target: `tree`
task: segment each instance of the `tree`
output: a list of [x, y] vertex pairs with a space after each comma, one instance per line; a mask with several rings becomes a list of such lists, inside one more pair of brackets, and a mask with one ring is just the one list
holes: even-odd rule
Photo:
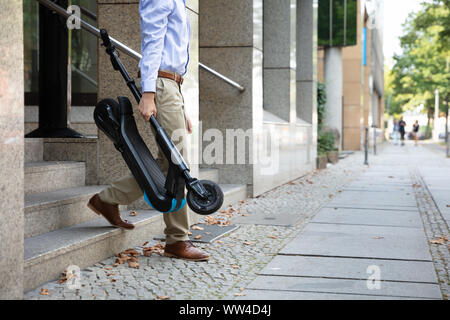
[[437, 88], [445, 101], [441, 106], [441, 111], [448, 114], [448, 99], [450, 92], [450, 48], [449, 44], [450, 28], [450, 0], [435, 0], [430, 3], [423, 3], [420, 12], [410, 14], [403, 26], [405, 33], [400, 39], [403, 54], [394, 56], [395, 65], [388, 75], [387, 84], [388, 94], [392, 92], [391, 106], [395, 106], [394, 111], [411, 109], [421, 104], [425, 106], [424, 110], [428, 115], [429, 120], [434, 114], [434, 93]]

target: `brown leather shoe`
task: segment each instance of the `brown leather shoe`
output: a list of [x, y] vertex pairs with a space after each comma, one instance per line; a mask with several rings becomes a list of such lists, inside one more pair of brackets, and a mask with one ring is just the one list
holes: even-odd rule
[[102, 216], [113, 226], [129, 230], [134, 229], [134, 225], [128, 223], [122, 220], [120, 216], [120, 212], [117, 205], [113, 205], [103, 202], [100, 198], [98, 194], [95, 194], [89, 201], [87, 205], [89, 208], [97, 214]]
[[165, 244], [165, 256], [171, 257], [178, 258], [191, 261], [205, 261], [210, 258], [209, 254], [208, 254], [194, 246], [191, 241], [181, 241], [171, 244]]

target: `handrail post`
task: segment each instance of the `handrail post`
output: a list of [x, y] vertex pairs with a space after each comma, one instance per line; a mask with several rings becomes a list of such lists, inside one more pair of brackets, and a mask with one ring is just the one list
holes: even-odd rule
[[447, 132], [447, 137], [446, 152], [447, 157], [450, 158], [450, 131], [448, 134]]
[[368, 144], [369, 128], [367, 127], [365, 127], [365, 144], [364, 142], [365, 156], [364, 165], [369, 165], [368, 158]]
[[374, 135], [373, 139], [373, 143], [374, 145], [373, 144], [374, 154], [376, 157], [377, 153], [377, 132], [376, 130], [377, 128], [374, 124], [373, 129], [373, 135]]

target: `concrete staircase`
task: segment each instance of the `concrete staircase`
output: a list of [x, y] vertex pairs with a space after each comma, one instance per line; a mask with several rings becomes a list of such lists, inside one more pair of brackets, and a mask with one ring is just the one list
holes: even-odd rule
[[[92, 265], [125, 249], [138, 245], [162, 233], [164, 228], [163, 214], [152, 210], [142, 210], [137, 212], [137, 216], [129, 216], [130, 210], [122, 210], [122, 218], [135, 223], [135, 230], [127, 231], [111, 227], [104, 219], [99, 217], [87, 208], [86, 203], [90, 197], [101, 190], [104, 186], [85, 186], [86, 167], [84, 162], [64, 161], [43, 161], [43, 139], [26, 139], [25, 160], [25, 197], [24, 288], [25, 292], [33, 289], [46, 282], [57, 279], [68, 266], [73, 265], [83, 268]], [[221, 185], [225, 195], [224, 207], [246, 198], [246, 185]], [[218, 181], [218, 169], [200, 169], [200, 179]], [[202, 218], [192, 213], [192, 222], [196, 223]]]

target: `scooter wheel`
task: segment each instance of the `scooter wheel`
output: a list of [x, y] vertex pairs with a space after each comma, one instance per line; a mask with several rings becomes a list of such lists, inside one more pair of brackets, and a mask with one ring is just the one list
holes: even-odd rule
[[199, 197], [196, 193], [189, 190], [187, 193], [187, 202], [189, 206], [192, 210], [198, 214], [203, 215], [209, 215], [215, 212], [220, 209], [223, 203], [224, 197], [223, 193], [219, 186], [215, 183], [211, 181], [205, 180], [199, 181], [210, 194], [207, 199], [203, 199]]

